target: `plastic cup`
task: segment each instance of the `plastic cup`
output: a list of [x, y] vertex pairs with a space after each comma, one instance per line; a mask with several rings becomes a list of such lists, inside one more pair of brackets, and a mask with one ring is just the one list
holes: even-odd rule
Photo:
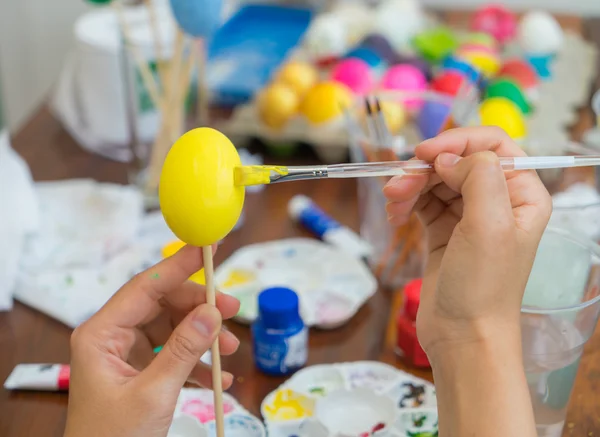
[[522, 344], [524, 365], [533, 407], [538, 437], [561, 437], [568, 405], [584, 346], [592, 335], [596, 326], [600, 309], [600, 246], [588, 238], [577, 235], [573, 232], [556, 228], [548, 228], [543, 236], [526, 289], [521, 312]]

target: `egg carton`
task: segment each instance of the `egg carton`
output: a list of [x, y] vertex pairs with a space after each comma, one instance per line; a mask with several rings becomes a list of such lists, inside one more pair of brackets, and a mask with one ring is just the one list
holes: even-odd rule
[[[216, 436], [216, 427], [213, 391], [205, 389], [190, 389], [184, 388], [180, 393], [177, 403], [173, 421], [168, 433], [167, 437], [211, 437]], [[263, 423], [244, 408], [229, 394], [223, 392], [224, 428], [224, 433], [229, 437], [266, 437], [266, 431]]]
[[269, 437], [365, 437], [372, 436], [385, 437], [437, 436], [437, 403], [434, 385], [383, 363], [370, 361], [344, 363], [310, 366], [298, 372], [264, 399], [261, 405], [261, 413], [265, 421]]

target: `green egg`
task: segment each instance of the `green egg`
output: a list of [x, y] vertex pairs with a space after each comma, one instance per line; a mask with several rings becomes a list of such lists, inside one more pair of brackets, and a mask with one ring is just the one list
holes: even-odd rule
[[440, 27], [425, 31], [415, 36], [412, 42], [412, 44], [422, 57], [432, 63], [440, 62], [444, 58], [452, 53], [458, 46], [458, 39], [453, 31], [445, 27]]
[[522, 89], [515, 81], [507, 78], [501, 78], [494, 81], [486, 88], [485, 98], [503, 97], [511, 101], [516, 104], [524, 115], [530, 114], [532, 111], [532, 107], [528, 102]]

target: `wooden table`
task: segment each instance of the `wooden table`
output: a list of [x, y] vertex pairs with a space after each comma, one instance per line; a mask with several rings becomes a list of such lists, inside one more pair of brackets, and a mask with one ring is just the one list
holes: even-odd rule
[[[216, 261], [221, 262], [237, 248], [250, 243], [306, 234], [289, 220], [286, 209], [288, 200], [296, 193], [308, 194], [327, 211], [348, 226], [357, 228], [356, 203], [356, 186], [351, 180], [327, 181], [274, 185], [261, 193], [248, 196], [246, 222], [241, 230], [231, 234], [219, 250]], [[14, 147], [28, 161], [36, 180], [50, 180], [91, 177], [100, 181], [126, 182], [126, 166], [84, 152], [46, 110], [42, 109], [13, 140]], [[335, 331], [311, 331], [309, 364], [359, 360], [379, 359], [410, 371], [393, 353], [394, 336], [393, 323], [389, 315], [394, 314], [400, 302], [400, 297], [381, 290], [370, 299], [349, 324]], [[36, 311], [17, 303], [13, 311], [0, 314], [0, 381], [4, 381], [16, 364], [28, 362], [68, 363], [69, 359], [69, 345], [70, 329]], [[49, 393], [10, 393], [0, 388], [0, 437], [62, 436], [67, 404], [67, 394]], [[584, 355], [570, 408], [564, 436], [600, 436], [600, 330], [591, 340]], [[229, 322], [228, 327], [241, 339], [240, 352], [223, 360], [223, 367], [238, 377], [230, 392], [251, 412], [258, 415], [260, 403], [265, 395], [281, 383], [283, 379], [267, 377], [257, 372], [252, 363], [249, 328]], [[563, 23], [600, 41], [598, 22], [586, 22], [568, 17]], [[573, 131], [576, 138], [584, 127], [590, 125], [590, 111], [582, 111], [582, 120]], [[431, 373], [424, 371], [413, 371], [419, 376], [431, 380]], [[453, 22], [464, 19], [464, 14], [447, 16]], [[315, 161], [308, 155], [300, 159], [306, 162]]]

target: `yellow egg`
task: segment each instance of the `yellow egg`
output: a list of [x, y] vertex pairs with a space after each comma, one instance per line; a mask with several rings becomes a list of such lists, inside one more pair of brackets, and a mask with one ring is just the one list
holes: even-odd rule
[[[381, 101], [380, 103], [382, 112], [384, 116], [388, 130], [393, 134], [397, 134], [404, 126], [406, 122], [406, 112], [404, 106], [400, 102], [386, 101]], [[362, 115], [363, 119], [363, 123], [366, 127], [366, 111], [363, 111]]]
[[298, 112], [299, 100], [298, 94], [288, 85], [281, 83], [273, 83], [260, 92], [257, 101], [257, 106], [261, 120], [266, 125], [274, 129], [280, 129]]
[[485, 126], [498, 126], [505, 130], [510, 137], [516, 140], [524, 138], [527, 134], [527, 130], [524, 117], [518, 106], [510, 100], [503, 97], [495, 97], [484, 100], [479, 109], [481, 120], [481, 124]]
[[458, 56], [476, 68], [483, 73], [486, 77], [493, 77], [500, 70], [501, 66], [500, 60], [496, 57], [487, 53], [479, 51], [464, 51], [458, 53]]
[[286, 64], [278, 73], [275, 81], [289, 86], [294, 89], [298, 96], [302, 96], [318, 82], [318, 72], [314, 66], [305, 62], [293, 61]]
[[168, 226], [179, 239], [188, 244], [195, 246], [207, 246], [215, 243], [222, 239], [233, 229], [239, 218], [244, 204], [245, 188], [234, 184], [234, 168], [242, 164], [236, 149], [226, 136], [212, 128], [198, 128], [185, 133], [171, 148], [164, 162], [159, 187], [159, 199], [162, 212]]
[[321, 124], [332, 120], [341, 116], [343, 112], [343, 108], [351, 108], [353, 101], [353, 96], [351, 90], [341, 83], [331, 81], [327, 81], [318, 84], [309, 91], [305, 97], [300, 107], [300, 112], [313, 124]]
[[[183, 242], [178, 240], [165, 245], [162, 249], [162, 254], [163, 258], [167, 258], [174, 255], [176, 253], [187, 244]], [[202, 269], [192, 275], [189, 279], [192, 281], [202, 285], [206, 284], [204, 272], [204, 269]]]

